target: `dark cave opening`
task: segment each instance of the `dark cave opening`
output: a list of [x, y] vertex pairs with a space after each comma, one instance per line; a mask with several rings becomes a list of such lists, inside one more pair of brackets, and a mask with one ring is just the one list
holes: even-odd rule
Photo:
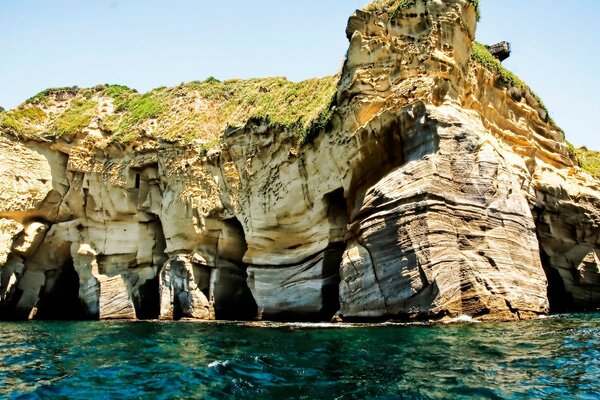
[[346, 248], [345, 238], [349, 221], [349, 208], [345, 197], [343, 188], [338, 189], [325, 195], [324, 200], [327, 205], [327, 215], [329, 223], [329, 235], [330, 245], [325, 251], [323, 257], [322, 279], [324, 280], [324, 284], [322, 288], [322, 303], [323, 307], [319, 316], [321, 320], [331, 321], [331, 319], [340, 308], [339, 293], [339, 286], [341, 281], [340, 270], [343, 254]]
[[549, 311], [554, 314], [566, 312], [574, 310], [574, 302], [572, 294], [567, 291], [559, 270], [550, 266], [550, 261], [548, 256], [544, 250], [540, 248], [540, 252], [543, 268], [547, 278], [547, 294], [549, 302]]
[[23, 317], [19, 318], [16, 309], [19, 300], [23, 293], [22, 290], [15, 287], [9, 294], [6, 294], [6, 297], [0, 301], [0, 321], [12, 321], [20, 319], [23, 319]]
[[323, 286], [322, 291], [323, 307], [321, 312], [320, 319], [326, 321], [331, 321], [332, 317], [340, 310], [339, 287], [341, 281], [340, 272], [340, 266], [342, 261], [342, 257], [346, 247], [345, 243], [337, 243], [332, 245], [326, 250], [325, 250], [323, 262], [323, 279], [325, 279], [327, 283]]
[[80, 299], [79, 294], [79, 277], [74, 268], [73, 260], [69, 259], [60, 269], [48, 271], [46, 274], [46, 285], [42, 290], [37, 306], [36, 320], [81, 320], [86, 319], [85, 308]]
[[[162, 224], [160, 219], [157, 215], [153, 215], [156, 219], [147, 223], [148, 229], [154, 232], [154, 242], [155, 244], [152, 265], [158, 272], [152, 279], [148, 279], [138, 285], [132, 297], [133, 302], [137, 319], [142, 320], [154, 320], [159, 318], [161, 309], [160, 298], [160, 271], [167, 259], [165, 251], [167, 245]], [[136, 174], [136, 183], [138, 182], [138, 178], [141, 174]]]
[[134, 305], [137, 319], [144, 320], [151, 320], [158, 319], [160, 312], [160, 297], [159, 278], [157, 275], [155, 278], [147, 280], [144, 284], [140, 285], [138, 291], [138, 296], [134, 296]]
[[258, 307], [247, 283], [247, 265], [243, 262], [243, 258], [248, 248], [243, 225], [236, 217], [223, 221], [222, 240], [219, 240], [219, 258], [217, 262], [217, 268], [211, 272], [211, 295], [214, 300], [215, 319], [220, 320], [254, 320], [258, 313]]
[[246, 280], [247, 278], [246, 266], [238, 266], [230, 265], [224, 268], [220, 266], [213, 271], [214, 277], [210, 280], [213, 282], [211, 295], [214, 299], [214, 304], [215, 318], [218, 320], [237, 320], [242, 321], [255, 319], [258, 313], [258, 307], [249, 287]]
[[550, 313], [554, 314], [566, 312], [575, 310], [574, 303], [572, 294], [565, 289], [564, 283], [559, 271], [551, 267], [545, 267], [544, 268], [548, 282], [547, 292], [550, 308]]

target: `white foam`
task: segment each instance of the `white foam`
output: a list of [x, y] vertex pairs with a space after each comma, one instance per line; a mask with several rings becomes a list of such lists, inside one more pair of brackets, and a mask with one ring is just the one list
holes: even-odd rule
[[214, 368], [220, 366], [225, 366], [229, 364], [229, 360], [224, 360], [226, 361], [215, 361], [209, 364], [208, 367], [210, 368]]
[[447, 324], [458, 323], [479, 323], [482, 321], [479, 321], [467, 315], [461, 315], [457, 317], [444, 322]]

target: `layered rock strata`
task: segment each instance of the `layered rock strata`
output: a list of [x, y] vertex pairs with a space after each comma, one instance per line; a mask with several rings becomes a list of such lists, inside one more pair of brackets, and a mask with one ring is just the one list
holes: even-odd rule
[[[509, 83], [471, 58], [477, 14], [472, 2], [464, 0], [424, 1], [392, 14], [375, 5], [350, 17], [347, 30], [350, 45], [328, 123], [313, 132], [313, 138], [300, 146], [294, 128], [255, 118], [222, 132], [218, 148], [207, 150], [206, 141], [174, 142], [146, 135], [127, 143], [106, 141], [113, 133], [97, 121], [113, 110], [114, 99], [101, 99], [93, 121], [74, 135], [57, 137], [24, 135], [5, 125], [0, 140], [0, 317], [7, 319], [115, 319], [283, 319], [318, 320], [411, 319], [440, 319], [468, 315], [481, 319], [507, 320], [532, 318], [553, 311], [600, 308], [600, 181], [577, 167], [560, 130], [549, 121], [546, 110], [529, 90]], [[73, 93], [54, 93], [52, 113], [72, 101]]]

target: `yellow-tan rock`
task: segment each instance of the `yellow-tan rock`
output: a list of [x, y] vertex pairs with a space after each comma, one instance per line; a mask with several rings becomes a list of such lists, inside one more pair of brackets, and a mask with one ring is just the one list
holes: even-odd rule
[[[414, 5], [392, 14], [378, 3], [356, 12], [348, 22], [349, 51], [324, 123], [312, 125], [304, 142], [297, 137], [301, 123], [286, 125], [266, 116], [223, 115], [237, 110], [197, 91], [178, 87], [167, 114], [183, 117], [179, 125], [150, 116], [133, 127], [102, 89], [89, 90], [87, 100], [72, 90], [50, 91], [48, 103], [24, 103], [19, 110], [33, 110], [22, 132], [0, 123], [0, 318], [177, 319], [280, 319], [323, 320], [442, 319], [467, 315], [483, 320], [529, 319], [555, 311], [600, 308], [600, 180], [580, 169], [562, 134], [531, 90], [511, 82], [473, 57], [477, 12], [470, 0], [417, 0]], [[54, 135], [61, 115], [76, 101], [89, 103], [90, 122], [70, 134]], [[177, 141], [168, 129], [199, 126], [199, 137]], [[133, 130], [125, 133], [110, 127], [115, 120]], [[257, 87], [260, 95], [270, 96], [271, 86]], [[116, 140], [129, 132], [134, 140]], [[65, 313], [57, 312], [51, 304], [60, 304]]]

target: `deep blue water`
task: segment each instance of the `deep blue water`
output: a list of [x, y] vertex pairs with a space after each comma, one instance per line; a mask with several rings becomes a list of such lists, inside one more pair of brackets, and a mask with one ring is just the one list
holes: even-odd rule
[[600, 399], [600, 313], [553, 317], [531, 322], [495, 324], [472, 324], [433, 326], [347, 326], [335, 328], [300, 325], [273, 325], [265, 327], [253, 327], [237, 324], [169, 323], [147, 322], [58, 322], [0, 323], [0, 397], [15, 399], [82, 399], [115, 398], [119, 399], [224, 398], [256, 399], [301, 398], [309, 399], [358, 398], [402, 399], [561, 398]]

